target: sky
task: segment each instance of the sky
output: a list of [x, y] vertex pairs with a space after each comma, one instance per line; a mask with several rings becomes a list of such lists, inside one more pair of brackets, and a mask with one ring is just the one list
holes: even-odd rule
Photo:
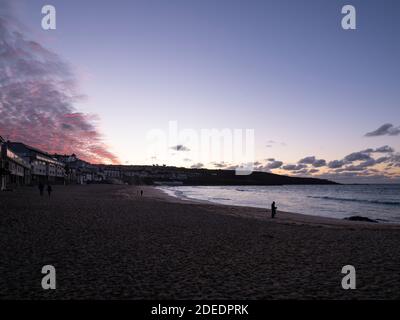
[[[239, 164], [237, 159], [227, 159], [200, 148], [193, 140], [168, 136], [170, 124], [175, 122], [180, 130], [189, 129], [200, 135], [203, 129], [254, 130], [254, 161], [256, 170], [292, 175], [324, 177], [341, 182], [400, 182], [400, 92], [399, 88], [400, 64], [400, 3], [395, 0], [336, 1], [332, 0], [246, 0], [116, 0], [112, 1], [78, 0], [0, 0], [0, 44], [0, 71], [5, 74], [0, 81], [0, 134], [10, 139], [24, 141], [52, 152], [72, 153], [93, 162], [129, 164], [164, 164], [190, 167], [233, 168]], [[342, 7], [350, 3], [356, 8], [357, 30], [345, 30], [341, 27]], [[43, 30], [41, 8], [48, 3], [56, 8], [57, 30]], [[149, 151], [149, 134], [156, 129], [166, 133], [166, 152]]]

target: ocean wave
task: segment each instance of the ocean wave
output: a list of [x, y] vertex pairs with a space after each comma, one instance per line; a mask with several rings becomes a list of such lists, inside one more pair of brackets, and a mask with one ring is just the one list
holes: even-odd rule
[[367, 203], [372, 204], [387, 205], [400, 206], [400, 202], [396, 201], [377, 200], [357, 199], [347, 198], [343, 198], [324, 196], [308, 196], [308, 198], [314, 198], [318, 199], [331, 200], [348, 202], [352, 202]]

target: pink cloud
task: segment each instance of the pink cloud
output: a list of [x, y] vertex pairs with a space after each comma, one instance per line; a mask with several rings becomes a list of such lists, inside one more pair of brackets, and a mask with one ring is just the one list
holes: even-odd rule
[[19, 141], [42, 149], [51, 153], [68, 154], [74, 153], [83, 159], [95, 163], [120, 163], [119, 159], [112, 153], [104, 142], [96, 124], [98, 118], [94, 115], [90, 115], [79, 112], [74, 108], [74, 103], [82, 99], [82, 94], [79, 92], [73, 70], [56, 54], [49, 51], [36, 42], [28, 40], [12, 15], [12, 11], [6, 0], [0, 6], [0, 134], [14, 141]]

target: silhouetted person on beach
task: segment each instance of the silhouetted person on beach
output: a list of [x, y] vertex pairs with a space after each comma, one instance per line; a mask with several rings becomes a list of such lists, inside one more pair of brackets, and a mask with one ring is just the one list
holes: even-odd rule
[[271, 205], [271, 218], [274, 218], [275, 217], [277, 208], [275, 204], [275, 201], [273, 201]]
[[49, 184], [47, 188], [47, 190], [49, 198], [51, 197], [52, 189], [51, 185]]
[[143, 190], [140, 191], [141, 195], [142, 197], [143, 195]]
[[40, 182], [38, 186], [39, 192], [40, 192], [40, 196], [43, 196], [44, 190], [44, 185]]

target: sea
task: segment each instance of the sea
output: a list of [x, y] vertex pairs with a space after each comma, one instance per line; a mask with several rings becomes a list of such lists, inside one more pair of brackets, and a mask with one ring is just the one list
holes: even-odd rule
[[294, 185], [272, 186], [164, 186], [159, 188], [170, 195], [184, 200], [196, 199], [221, 204], [265, 208], [269, 208], [271, 203], [275, 200], [278, 210], [296, 213], [341, 219], [353, 216], [361, 216], [376, 220], [383, 223], [400, 223], [400, 184], [381, 184], [377, 185]]

